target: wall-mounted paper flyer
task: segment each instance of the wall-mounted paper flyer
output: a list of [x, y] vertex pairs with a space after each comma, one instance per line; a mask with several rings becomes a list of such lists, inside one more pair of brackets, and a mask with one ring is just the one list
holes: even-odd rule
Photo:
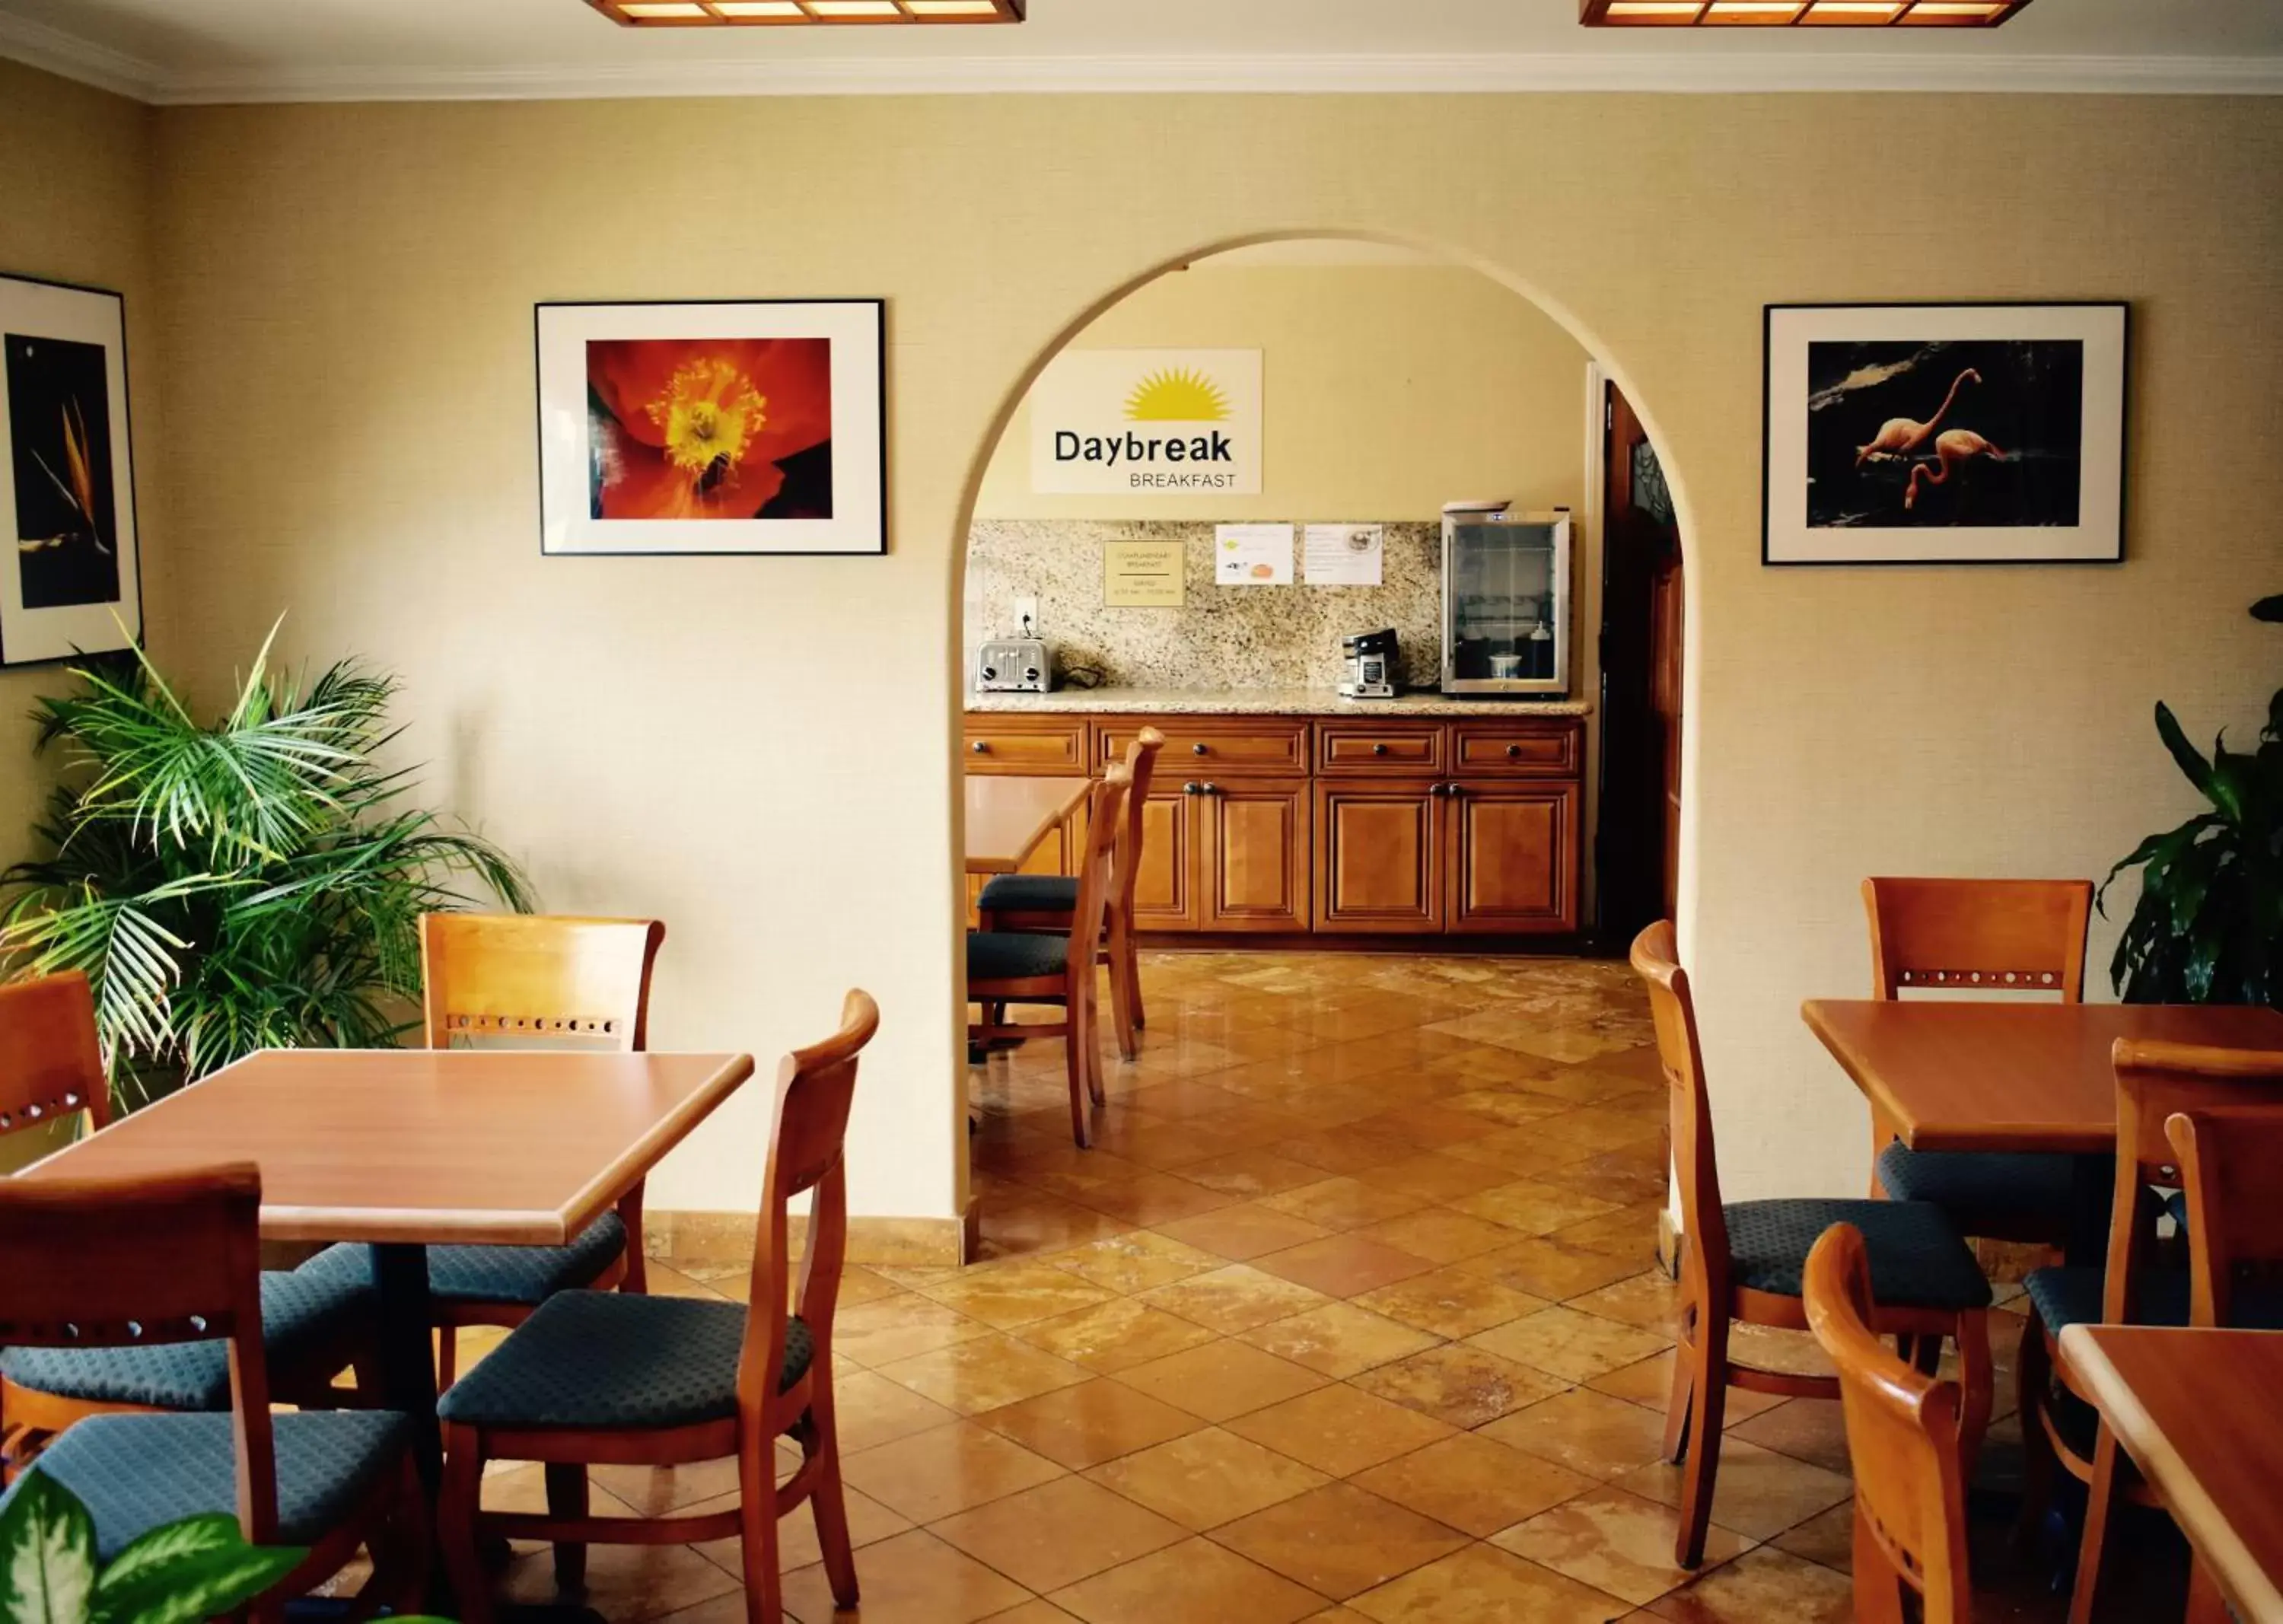
[[1311, 585], [1378, 586], [1383, 585], [1383, 527], [1380, 525], [1339, 524], [1309, 524], [1303, 528], [1304, 579]]
[[1264, 586], [1292, 584], [1294, 577], [1294, 527], [1289, 523], [1243, 523], [1217, 525], [1215, 532], [1215, 580], [1221, 586]]

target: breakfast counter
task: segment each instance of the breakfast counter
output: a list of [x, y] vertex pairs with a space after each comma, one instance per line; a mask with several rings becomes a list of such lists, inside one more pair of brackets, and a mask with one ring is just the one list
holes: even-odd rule
[[1430, 691], [1408, 692], [1391, 699], [1347, 699], [1325, 688], [1183, 689], [1109, 685], [1090, 689], [1065, 689], [1048, 693], [968, 693], [967, 714], [1138, 714], [1180, 716], [1248, 715], [1367, 717], [1438, 717], [1495, 716], [1515, 721], [1582, 717], [1592, 714], [1591, 701], [1574, 699], [1543, 700], [1492, 697], [1451, 697]]

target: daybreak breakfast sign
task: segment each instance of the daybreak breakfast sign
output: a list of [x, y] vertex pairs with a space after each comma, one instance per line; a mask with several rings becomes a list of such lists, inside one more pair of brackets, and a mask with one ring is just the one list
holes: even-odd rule
[[1261, 489], [1262, 354], [1258, 350], [1068, 350], [1049, 363], [1030, 393], [1032, 490], [1042, 494], [1208, 495], [1258, 494]]

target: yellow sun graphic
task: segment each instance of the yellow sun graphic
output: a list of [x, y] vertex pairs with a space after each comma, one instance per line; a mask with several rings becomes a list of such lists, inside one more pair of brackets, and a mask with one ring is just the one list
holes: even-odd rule
[[1174, 368], [1144, 376], [1126, 399], [1126, 417], [1132, 421], [1217, 422], [1228, 417], [1228, 403], [1221, 388], [1209, 378], [1189, 368]]

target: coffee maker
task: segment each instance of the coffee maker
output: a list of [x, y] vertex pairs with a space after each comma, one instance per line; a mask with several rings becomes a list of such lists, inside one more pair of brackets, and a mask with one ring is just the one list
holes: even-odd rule
[[1396, 696], [1395, 681], [1398, 654], [1397, 634], [1393, 628], [1344, 636], [1342, 650], [1345, 670], [1336, 690], [1341, 699], [1391, 699]]

